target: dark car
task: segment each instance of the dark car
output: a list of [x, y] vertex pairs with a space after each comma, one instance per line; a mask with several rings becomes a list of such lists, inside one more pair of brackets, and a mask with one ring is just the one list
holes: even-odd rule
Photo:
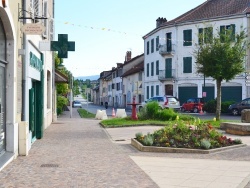
[[242, 110], [246, 109], [250, 109], [250, 98], [247, 98], [237, 103], [232, 104], [230, 105], [228, 111], [229, 109], [229, 112], [233, 115], [240, 115]]
[[202, 98], [192, 98], [188, 99], [186, 102], [185, 101], [181, 107], [181, 111], [183, 112], [188, 111], [196, 113], [201, 112], [204, 104], [204, 99]]

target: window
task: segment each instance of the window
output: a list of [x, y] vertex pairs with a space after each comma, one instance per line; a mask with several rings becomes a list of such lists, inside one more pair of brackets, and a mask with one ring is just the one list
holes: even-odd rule
[[151, 53], [155, 52], [154, 51], [154, 39], [151, 39]]
[[167, 52], [171, 52], [172, 50], [172, 33], [166, 33], [167, 45]]
[[151, 76], [154, 76], [154, 62], [151, 62]]
[[147, 43], [147, 56], [149, 53], [149, 40]]
[[149, 86], [145, 87], [147, 88], [146, 95], [148, 96], [146, 96], [148, 100], [149, 96]]
[[183, 33], [183, 38], [184, 42], [183, 40], [183, 46], [192, 46], [192, 30], [190, 29], [188, 30], [184, 30]]
[[225, 40], [225, 35], [228, 33], [226, 32], [231, 32], [231, 37], [230, 35], [231, 41], [235, 41], [235, 24], [230, 24], [232, 25], [228, 25], [220, 26], [220, 38], [221, 42], [224, 42]]
[[147, 77], [149, 77], [149, 63], [147, 63]]
[[156, 51], [159, 51], [159, 36], [157, 36], [156, 39]]
[[142, 72], [139, 72], [138, 81], [142, 81]]
[[112, 89], [115, 89], [115, 84], [113, 82], [112, 87]]
[[114, 72], [111, 74], [113, 75], [112, 78], [115, 78], [116, 77], [116, 73]]
[[120, 83], [116, 83], [116, 90], [119, 91], [120, 89]]
[[192, 73], [192, 57], [184, 57], [183, 60], [183, 73]]
[[159, 85], [156, 85], [156, 94], [158, 97], [159, 93]]
[[154, 86], [151, 86], [151, 97], [155, 96], [154, 95]]
[[157, 60], [156, 63], [156, 75], [159, 75], [159, 60]]
[[206, 44], [210, 43], [211, 45], [213, 38], [213, 28], [211, 27], [207, 27], [209, 28], [199, 28], [198, 33], [199, 31], [199, 44], [203, 44], [203, 42]]

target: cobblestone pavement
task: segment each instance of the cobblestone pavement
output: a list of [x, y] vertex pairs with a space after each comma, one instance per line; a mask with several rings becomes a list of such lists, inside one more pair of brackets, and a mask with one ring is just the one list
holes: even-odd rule
[[[142, 188], [147, 187], [153, 188], [158, 186], [152, 181], [148, 175], [137, 166], [129, 156], [169, 157], [170, 158], [189, 158], [206, 159], [240, 161], [250, 161], [250, 146], [242, 148], [204, 155], [205, 154], [158, 153], [140, 152], [129, 144], [125, 144], [120, 141], [112, 141], [111, 138], [103, 128], [98, 125], [99, 121], [91, 119], [81, 119], [75, 109], [73, 109], [73, 116], [69, 119], [69, 112], [65, 112], [59, 119], [45, 130], [44, 137], [33, 144], [28, 156], [24, 157], [20, 156], [4, 168], [0, 173], [0, 188], [11, 187], [75, 187], [109, 187], [107, 188], [117, 187], [121, 188], [126, 187], [138, 187]], [[247, 188], [250, 188], [250, 183], [248, 183]]]
[[111, 142], [108, 136], [100, 126], [96, 120], [82, 119], [74, 112], [73, 116], [70, 120], [68, 111], [67, 116], [63, 116], [45, 130], [44, 137], [33, 144], [28, 156], [19, 156], [0, 172], [0, 188], [13, 187], [24, 188], [35, 187], [76, 187], [105, 188], [120, 187], [118, 188], [146, 187], [150, 188], [154, 187], [158, 187], [133, 161], [117, 144]]

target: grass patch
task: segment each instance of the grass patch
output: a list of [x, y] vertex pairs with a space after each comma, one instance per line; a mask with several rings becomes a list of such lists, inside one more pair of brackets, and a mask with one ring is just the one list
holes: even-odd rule
[[79, 109], [77, 110], [79, 114], [81, 117], [82, 118], [95, 118], [95, 114], [93, 114], [89, 112], [84, 109]]
[[124, 127], [135, 126], [152, 125], [160, 125], [164, 126], [168, 125], [168, 121], [151, 120], [132, 120], [128, 118], [114, 118], [112, 119], [102, 120], [101, 123], [105, 128]]
[[[172, 121], [151, 120], [131, 120], [130, 117], [126, 117], [128, 118], [115, 118], [104, 120], [101, 121], [101, 124], [106, 128], [125, 127], [134, 126], [153, 125], [165, 126], [171, 124]], [[236, 121], [222, 120], [218, 121], [208, 120], [201, 120], [198, 118], [195, 120], [187, 120], [186, 123], [191, 125], [195, 123], [196, 121], [200, 121], [200, 123], [208, 123], [214, 127], [215, 128], [220, 128], [220, 123], [223, 122], [239, 122], [241, 121]]]

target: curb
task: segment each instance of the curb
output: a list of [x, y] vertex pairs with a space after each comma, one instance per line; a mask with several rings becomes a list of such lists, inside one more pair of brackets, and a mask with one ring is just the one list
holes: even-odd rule
[[196, 149], [177, 148], [163, 147], [148, 146], [144, 146], [139, 142], [135, 139], [133, 137], [131, 140], [131, 145], [138, 149], [139, 151], [146, 152], [153, 152], [170, 153], [189, 153], [204, 154], [208, 154], [223, 151], [231, 149], [235, 149], [240, 147], [244, 147], [248, 145], [244, 144], [241, 144], [230, 146], [218, 148], [208, 150]]

